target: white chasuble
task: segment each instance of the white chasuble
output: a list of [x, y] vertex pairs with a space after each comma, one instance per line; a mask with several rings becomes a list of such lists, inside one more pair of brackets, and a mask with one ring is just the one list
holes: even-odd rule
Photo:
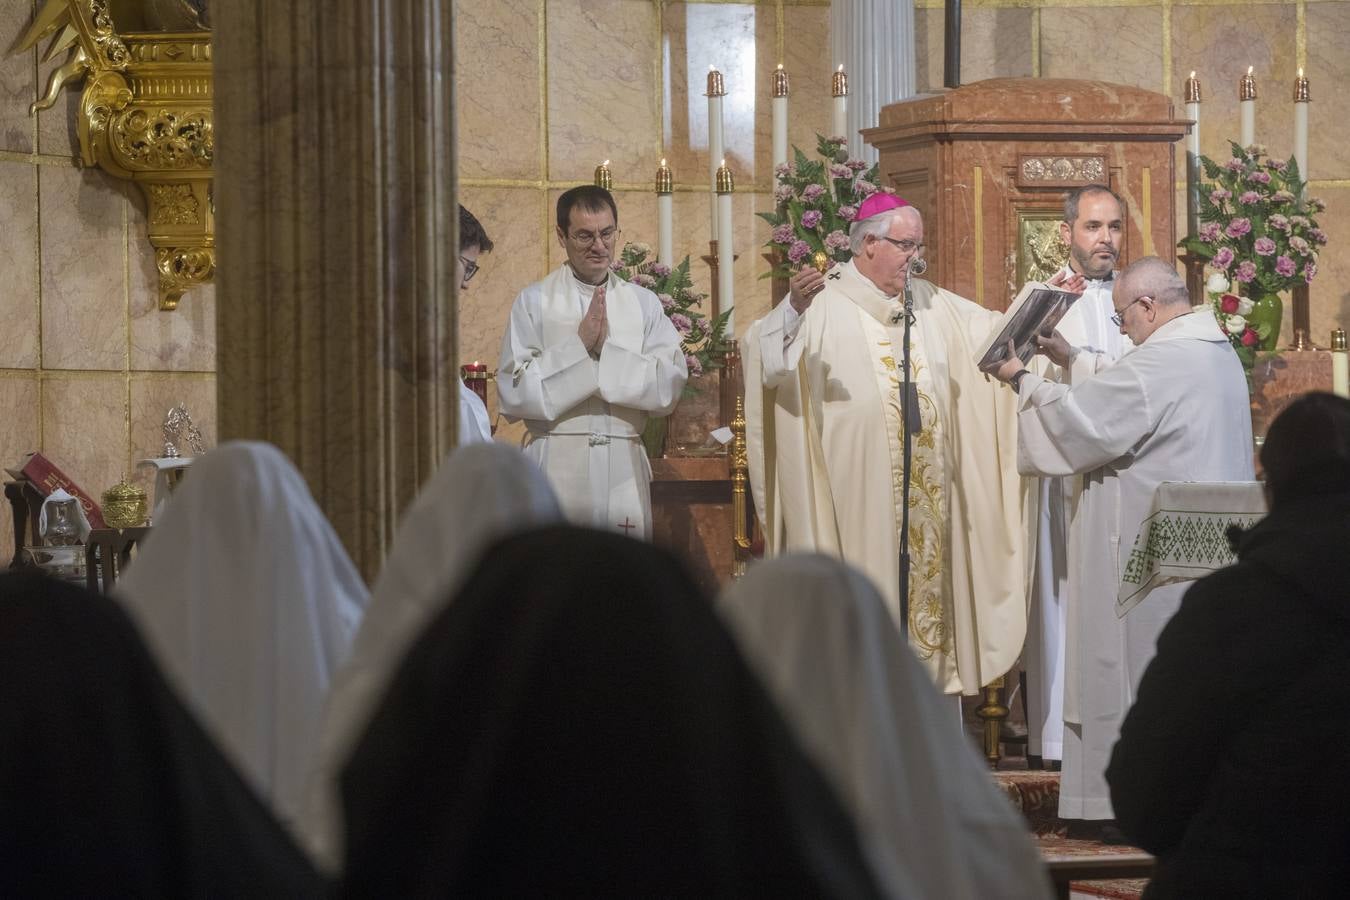
[[591, 357], [576, 331], [597, 287], [578, 281], [566, 264], [542, 280], [528, 287], [515, 299], [503, 341], [497, 380], [501, 412], [511, 421], [524, 420], [528, 430], [524, 447], [549, 478], [567, 518], [579, 524], [641, 538], [650, 538], [650, 467], [639, 438], [648, 416], [668, 415], [679, 400], [688, 375], [680, 339], [654, 293], [610, 275], [606, 284], [607, 337], [598, 359]]
[[[747, 425], [752, 487], [769, 554], [822, 551], [854, 564], [872, 579], [899, 625], [899, 533], [903, 435], [899, 380], [903, 327], [899, 298], [887, 297], [850, 262], [832, 270], [822, 291], [799, 321], [786, 302], [753, 325], [743, 340]], [[1015, 396], [996, 382], [986, 381], [972, 363], [977, 342], [998, 315], [917, 279], [911, 354], [921, 430], [912, 439], [910, 514], [910, 643], [939, 688], [948, 693], [972, 693], [1010, 669], [1023, 645], [1030, 564], [1025, 486], [1015, 469]]]
[[1115, 602], [1129, 545], [1151, 507], [1154, 491], [1162, 481], [1246, 481], [1253, 476], [1249, 399], [1240, 362], [1210, 313], [1185, 314], [1162, 325], [1147, 340], [1092, 377], [1080, 380], [1075, 372], [1073, 386], [1051, 383], [1032, 373], [1023, 379], [1019, 423], [1020, 468], [1028, 475], [1076, 477], [1078, 495], [1070, 521], [1068, 587], [1072, 601], [1065, 640], [1064, 738], [1059, 815], [1068, 818], [1104, 819], [1112, 816], [1104, 772], [1121, 723], [1154, 650], [1158, 634], [1176, 609], [1188, 584], [1167, 585], [1119, 619]]

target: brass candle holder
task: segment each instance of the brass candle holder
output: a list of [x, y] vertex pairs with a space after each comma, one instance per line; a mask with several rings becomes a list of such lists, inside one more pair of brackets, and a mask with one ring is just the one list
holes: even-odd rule
[[594, 174], [594, 184], [606, 190], [611, 190], [613, 181], [611, 172], [608, 167], [610, 161], [607, 159], [596, 167]]
[[776, 98], [779, 97], [787, 97], [789, 94], [789, 79], [782, 63], [779, 63], [773, 75], [772, 84], [772, 96]]

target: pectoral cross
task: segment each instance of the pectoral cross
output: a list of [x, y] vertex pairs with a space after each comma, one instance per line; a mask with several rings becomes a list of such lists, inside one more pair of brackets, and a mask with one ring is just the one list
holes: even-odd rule
[[837, 280], [841, 277], [839, 271], [835, 270], [827, 275], [827, 279], [833, 280]]
[[625, 516], [625, 523], [617, 523], [616, 527], [623, 529], [625, 532], [626, 536], [631, 536], [630, 532], [638, 526], [630, 522], [629, 517]]

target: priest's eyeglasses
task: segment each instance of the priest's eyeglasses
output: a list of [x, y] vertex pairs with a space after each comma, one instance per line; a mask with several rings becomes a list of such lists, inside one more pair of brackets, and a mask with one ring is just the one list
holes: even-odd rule
[[1123, 324], [1123, 319], [1125, 312], [1131, 306], [1142, 301], [1146, 301], [1150, 303], [1155, 303], [1154, 299], [1145, 295], [1141, 295], [1121, 309], [1120, 311], [1112, 315], [1111, 320], [1116, 327], [1121, 327]]
[[460, 255], [459, 260], [463, 268], [463, 273], [462, 278], [463, 282], [468, 282], [476, 273], [480, 267], [476, 261], [470, 260]]
[[885, 240], [900, 249], [907, 254], [915, 254], [922, 255], [926, 245], [909, 239], [898, 240], [886, 236], [881, 236], [881, 240]]
[[590, 232], [583, 232], [571, 233], [567, 236], [580, 248], [590, 248], [597, 239], [608, 246], [613, 243], [619, 231], [615, 226], [605, 229], [598, 233]]

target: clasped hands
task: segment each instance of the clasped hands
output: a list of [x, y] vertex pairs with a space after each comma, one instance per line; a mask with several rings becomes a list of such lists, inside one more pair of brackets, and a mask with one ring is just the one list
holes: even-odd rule
[[577, 333], [588, 353], [593, 357], [598, 357], [607, 338], [606, 293], [606, 285], [597, 288], [577, 329]]

